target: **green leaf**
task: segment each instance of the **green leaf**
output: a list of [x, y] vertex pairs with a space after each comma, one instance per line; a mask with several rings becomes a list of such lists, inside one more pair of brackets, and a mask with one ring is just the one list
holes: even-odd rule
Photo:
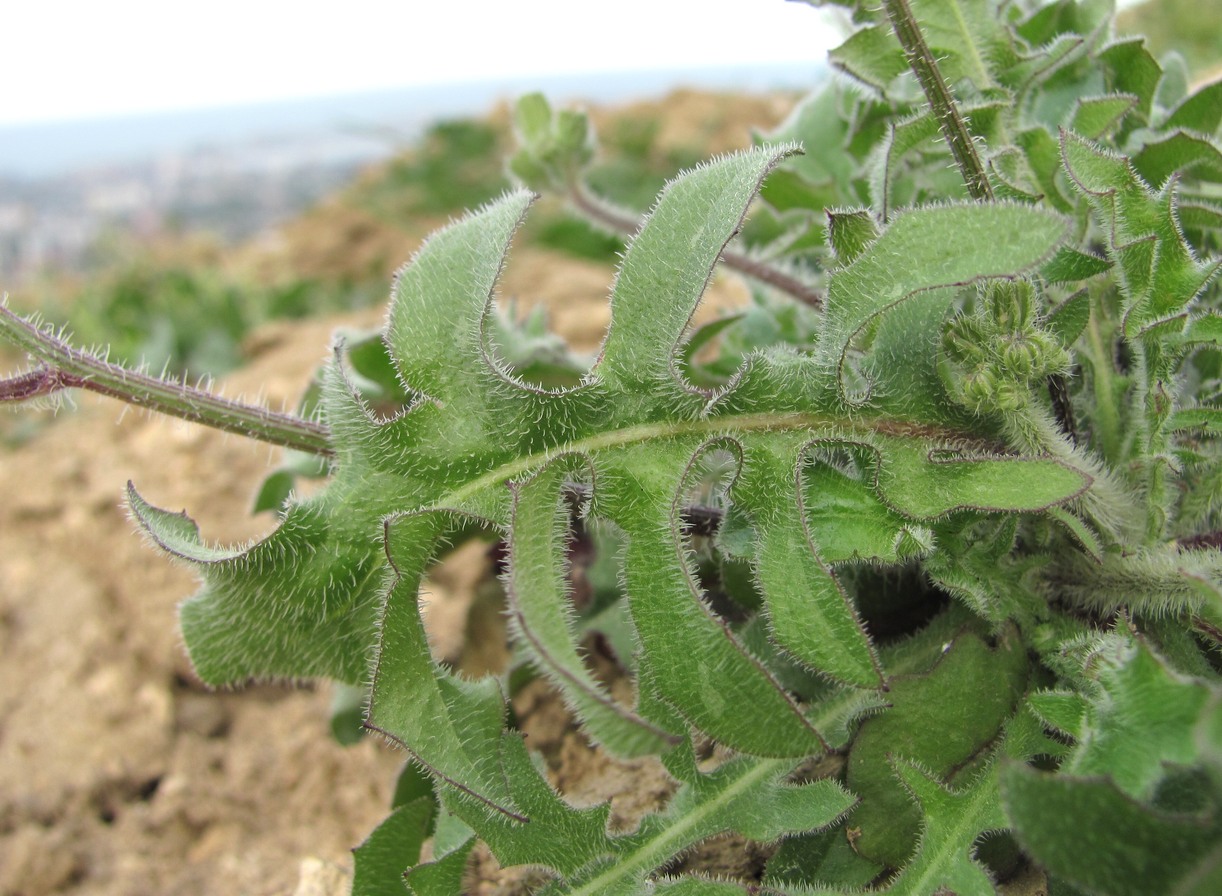
[[683, 345], [680, 356], [680, 369], [684, 377], [698, 387], [704, 388], [721, 387], [727, 384], [729, 377], [721, 375], [706, 365], [697, 363], [696, 358], [701, 350], [711, 345], [723, 332], [741, 321], [746, 313], [738, 313], [724, 316], [698, 327]]
[[1185, 99], [1171, 111], [1163, 125], [1165, 130], [1183, 129], [1206, 135], [1215, 134], [1222, 125], [1222, 79], [1204, 85]]
[[871, 560], [894, 563], [903, 559], [898, 549], [907, 536], [920, 529], [924, 538], [927, 531], [887, 505], [874, 486], [878, 458], [869, 446], [844, 442], [823, 441], [806, 446], [802, 471], [804, 515], [811, 539], [819, 546], [821, 555], [828, 563], [839, 563], [849, 560]]
[[[926, 111], [892, 124], [888, 138], [878, 146], [873, 157], [871, 181], [871, 198], [880, 218], [889, 220], [895, 208], [920, 202], [930, 195], [959, 200], [969, 197], [961, 175], [954, 167], [949, 150], [942, 138], [938, 120], [932, 112]], [[1000, 115], [1006, 107], [1006, 102], [978, 102], [960, 104], [959, 111], [970, 136], [985, 145], [994, 144]], [[1006, 163], [995, 154], [990, 160], [993, 164], [1004, 167]]]
[[877, 237], [878, 229], [873, 217], [867, 210], [838, 211], [828, 209], [827, 214], [829, 222], [828, 230], [831, 247], [841, 265], [851, 264]]
[[552, 117], [552, 109], [544, 94], [536, 92], [522, 96], [518, 99], [514, 109], [514, 123], [524, 141], [529, 144], [540, 144], [545, 140], [550, 129]]
[[[997, 86], [994, 66], [1013, 54], [1009, 33], [987, 0], [911, 0], [911, 10], [946, 80], [952, 83], [967, 79], [981, 92]], [[828, 54], [834, 64], [882, 93], [895, 77], [909, 68], [890, 26], [884, 21], [857, 31], [842, 45]]]
[[1054, 335], [1061, 344], [1067, 348], [1072, 347], [1089, 323], [1090, 311], [1090, 296], [1088, 291], [1082, 290], [1072, 295], [1050, 313], [1046, 326], [1047, 330]]
[[889, 885], [886, 892], [895, 896], [924, 896], [931, 893], [950, 892], [960, 896], [995, 896], [996, 891], [991, 874], [974, 857], [975, 842], [981, 834], [1005, 828], [1006, 820], [1000, 805], [995, 762], [961, 790], [950, 790], [915, 763], [895, 762], [895, 772], [919, 805], [924, 819], [919, 847], [915, 857]]
[[1138, 97], [1131, 94], [1124, 94], [1079, 99], [1068, 124], [1070, 129], [1091, 139], [1097, 139], [1116, 127], [1127, 112], [1138, 104]]
[[783, 780], [793, 766], [793, 761], [738, 758], [729, 760], [710, 772], [700, 772], [690, 746], [681, 746], [667, 756], [667, 769], [682, 783], [665, 812], [647, 816], [635, 833], [612, 836], [606, 832], [608, 805], [576, 810], [559, 797], [534, 768], [519, 738], [507, 734], [504, 752], [507, 774], [515, 786], [514, 797], [531, 820], [527, 825], [488, 811], [466, 794], [448, 789], [446, 803], [476, 829], [503, 866], [545, 863], [564, 879], [566, 894], [637, 893], [644, 881], [690, 847], [716, 834], [731, 832], [767, 842], [789, 834], [821, 829], [833, 823], [853, 805], [855, 799], [831, 779], [792, 785]]
[[[692, 313], [704, 290], [710, 270], [740, 223], [747, 206], [769, 169], [795, 150], [792, 146], [727, 157], [718, 165], [696, 169], [665, 189], [629, 250], [631, 261], [620, 268], [612, 300], [612, 321], [596, 372], [607, 387], [624, 392], [639, 390], [644, 398], [667, 392], [677, 398], [673, 371], [675, 356]], [[668, 297], [665, 303], [655, 301], [660, 294]]]
[[[478, 228], [470, 218], [468, 225], [438, 231], [399, 274], [387, 324], [386, 340], [400, 377], [427, 402], [452, 409], [452, 419], [483, 410], [486, 400], [477, 392], [465, 366], [453, 363], [459, 358], [466, 364], [488, 365], [488, 347], [483, 340], [488, 305], [511, 237], [524, 217], [531, 197], [518, 192], [491, 206], [479, 218]], [[480, 431], [459, 430], [452, 435], [471, 442], [483, 435]], [[428, 301], [433, 313], [421, 314], [414, 309]], [[457, 321], [479, 321], [479, 327], [454, 326]]]
[[675, 737], [614, 700], [583, 665], [574, 637], [564, 560], [569, 521], [568, 503], [561, 492], [573, 464], [560, 459], [544, 467], [530, 479], [513, 484], [514, 500], [509, 572], [507, 578], [510, 620], [519, 637], [545, 675], [556, 685], [582, 722], [587, 734], [615, 755], [631, 756], [658, 752]]
[[777, 850], [768, 861], [765, 882], [769, 887], [790, 887], [816, 881], [826, 886], [840, 888], [840, 892], [855, 892], [866, 887], [885, 870], [881, 865], [868, 861], [855, 852], [844, 831], [833, 829], [816, 834], [788, 838], [780, 843]]
[[1217, 346], [1222, 346], [1222, 314], [1211, 312], [1194, 318], [1190, 321], [1184, 338], [1187, 344], [1205, 344]]
[[[668, 452], [655, 445], [649, 450], [628, 451], [623, 466], [602, 478], [613, 480], [611, 488], [603, 488], [601, 500], [623, 507], [628, 501], [635, 505], [633, 516], [611, 515], [630, 539], [625, 558], [625, 579], [633, 621], [643, 649], [640, 661], [642, 678], [693, 725], [726, 744], [757, 755], [798, 756], [824, 750], [824, 742], [773, 677], [705, 603], [679, 529], [679, 496], [685, 494], [690, 466], [662, 479], [661, 472], [721, 445], [715, 442], [700, 446], [677, 445]], [[656, 532], [671, 531], [670, 538], [658, 538]]]
[[475, 845], [476, 840], [472, 836], [464, 844], [453, 850], [430, 862], [417, 865], [407, 872], [405, 879], [409, 891], [417, 896], [453, 896], [462, 892], [463, 875], [466, 869], [469, 856]]
[[[855, 847], [860, 854], [894, 868], [903, 867], [916, 846], [923, 814], [906, 787], [927, 791], [906, 763], [912, 763], [941, 778], [961, 771], [968, 762], [999, 737], [1025, 689], [1027, 666], [1025, 653], [1012, 633], [997, 650], [991, 650], [976, 636], [965, 633], [946, 646], [944, 654], [933, 669], [922, 675], [892, 677], [888, 694], [890, 709], [866, 719], [851, 747], [845, 784], [863, 800], [847, 822], [856, 832]], [[935, 811], [925, 824], [941, 824]], [[905, 787], [898, 786], [897, 773]]]
[[1005, 818], [999, 802], [996, 762], [992, 760], [961, 789], [948, 788], [916, 763], [897, 759], [893, 770], [924, 820], [919, 845], [911, 861], [882, 887], [868, 889], [845, 886], [832, 888], [816, 883], [808, 884], [775, 882], [767, 889], [792, 896], [842, 896], [847, 893], [885, 892], [891, 896], [929, 896], [933, 894], [953, 893], [957, 896], [996, 896], [997, 891], [990, 873], [973, 855], [978, 836], [1005, 827]]
[[[992, 277], [1012, 277], [1035, 267], [1050, 255], [1065, 231], [1065, 224], [1056, 216], [1030, 206], [969, 204], [916, 209], [900, 213], [872, 245], [851, 264], [835, 272], [828, 291], [826, 331], [819, 347], [820, 359], [836, 372], [842, 398], [854, 405], [865, 404], [876, 389], [895, 377], [885, 377], [877, 365], [864, 365], [858, 384], [849, 371], [851, 348], [866, 335], [879, 316], [911, 299], [914, 295]], [[951, 301], [950, 294], [940, 299], [942, 312]], [[935, 313], [932, 304], [927, 313]]]
[[1085, 697], [1077, 692], [1067, 691], [1042, 691], [1031, 695], [1028, 700], [1030, 707], [1045, 724], [1073, 738], [1081, 738], [1084, 733], [1089, 704]]
[[[861, 724], [849, 762], [876, 793], [874, 813], [898, 795], [898, 817], [913, 808], [879, 735], [890, 727], [916, 745], [906, 757], [945, 777], [992, 743], [1025, 685], [1026, 659], [999, 624], [996, 650], [968, 633], [922, 681], [884, 677], [882, 663], [831, 563], [864, 558], [889, 562], [938, 554], [938, 527], [1058, 507], [1085, 492], [1092, 477], [1065, 460], [1014, 453], [947, 397], [936, 368], [943, 319], [959, 288], [983, 278], [1022, 276], [1051, 255], [1065, 227], [1060, 218], [1026, 205], [944, 205], [902, 212], [832, 279], [825, 327], [811, 355], [793, 349], [794, 334], [814, 334], [804, 317], [764, 311], [782, 346], [746, 353], [739, 370], [717, 392], [704, 391], [683, 377], [683, 348], [704, 287], [764, 177], [788, 150], [762, 149], [722, 158], [670, 183], [624, 255], [611, 300], [613, 323], [599, 359], [578, 382], [549, 388], [524, 379], [497, 353], [492, 298], [505, 252], [530, 197], [511, 193], [430, 238], [397, 280], [379, 365], [393, 367], [407, 405], [390, 417], [373, 410], [340, 353], [324, 372], [319, 406], [337, 451], [332, 477], [323, 490], [289, 504], [279, 530], [248, 550], [208, 548], [186, 516], [154, 510], [133, 494], [132, 507], [162, 544], [195, 563], [205, 588], [184, 610], [184, 630], [194, 659], [211, 681], [233, 684], [252, 676], [322, 674], [364, 685], [374, 667], [368, 724], [399, 743], [438, 781], [445, 808], [438, 825], [438, 861], [411, 870], [408, 885], [425, 893], [455, 885], [471, 828], [504, 861], [547, 865], [573, 893], [639, 888], [683, 850], [724, 831], [763, 841], [823, 829], [855, 802], [834, 782], [789, 783], [786, 776], [830, 745], [852, 736], [854, 714], [889, 699], [893, 707]], [[465, 680], [433, 660], [420, 618], [421, 583], [446, 542], [478, 532], [507, 541], [513, 638], [562, 692], [592, 736], [620, 753], [657, 752], [684, 735], [714, 742], [731, 758], [699, 770], [687, 745], [672, 749], [666, 762], [683, 786], [666, 810], [625, 836], [608, 833], [606, 807], [575, 810], [549, 788], [507, 722], [501, 680]], [[578, 644], [582, 630], [568, 601], [570, 496], [580, 492], [585, 525], [618, 533], [620, 567], [605, 599], [617, 605], [617, 647], [637, 669], [637, 705], [619, 704], [586, 668]], [[719, 508], [743, 571], [749, 600], [735, 610], [705, 589], [687, 509], [698, 496]], [[865, 402], [843, 401], [843, 356], [859, 349], [874, 389]], [[900, 865], [921, 823], [919, 810], [896, 853]], [[736, 612], [762, 606], [745, 627]]]
[[855, 32], [842, 44], [828, 54], [832, 64], [882, 94], [896, 77], [909, 70], [902, 51], [889, 27], [884, 24], [863, 28]]
[[1006, 814], [1022, 845], [1049, 871], [1093, 892], [1119, 896], [1146, 896], [1153, 893], [1173, 893], [1196, 896], [1209, 896], [1218, 880], [1218, 854], [1222, 846], [1222, 813], [1216, 805], [1208, 813], [1170, 813], [1144, 806], [1106, 780], [1049, 774], [1013, 762], [1002, 770], [1002, 792]]
[[531, 93], [520, 98], [514, 107], [514, 122], [522, 147], [510, 160], [509, 169], [528, 187], [541, 191], [554, 190], [562, 192], [569, 188], [594, 154], [588, 120], [584, 114], [566, 110], [554, 111], [541, 93]]
[[[133, 514], [152, 539], [167, 552], [191, 563], [203, 575], [204, 588], [180, 607], [180, 623], [197, 675], [214, 686], [256, 678], [325, 676], [356, 685], [367, 679], [381, 577], [381, 565], [367, 545], [346, 544], [317, 508], [294, 504], [273, 536], [245, 550], [210, 547], [202, 541], [196, 524], [184, 513], [171, 513], [148, 504], [129, 483], [128, 500]], [[294, 577], [286, 582], [275, 570], [287, 557], [296, 560]], [[347, 521], [363, 531], [376, 531], [377, 519], [359, 519]]]
[[783, 123], [766, 137], [768, 144], [781, 145], [801, 144], [805, 152], [789, 158], [765, 184], [761, 193], [762, 198], [781, 211], [797, 207], [808, 213], [850, 201], [855, 194], [853, 182], [858, 173], [858, 162], [847, 149], [851, 134], [846, 109], [848, 102], [845, 86], [838, 81], [831, 80], [800, 103]]
[[436, 807], [431, 799], [421, 798], [398, 807], [384, 820], [354, 852], [354, 873], [352, 892], [361, 896], [402, 896], [406, 892], [404, 878], [408, 868], [418, 862], [424, 841], [430, 833]]
[[1205, 894], [1217, 886], [1222, 849], [1222, 791], [1217, 778], [1193, 770], [1217, 759], [1219, 741], [1210, 725], [1219, 694], [1218, 686], [1174, 672], [1140, 640], [1121, 630], [1080, 643], [1082, 669], [1094, 688], [1091, 693], [1047, 692], [1033, 696], [1032, 707], [1050, 723], [1073, 736], [1078, 742], [1054, 776], [1015, 764], [1003, 770], [1003, 792], [1007, 813], [1021, 842], [1050, 871], [1092, 891], [1119, 894], [1159, 892]]
[[[807, 521], [801, 466], [811, 445], [801, 451], [796, 470], [791, 461], [752, 454], [748, 460], [756, 474], [752, 479], [753, 491], [749, 492], [745, 483], [733, 496], [742, 500], [753, 517], [758, 541], [758, 581], [766, 599], [772, 638], [796, 658], [836, 679], [860, 686], [877, 686], [883, 684], [877, 658], [845, 592], [821, 558]], [[798, 503], [786, 501], [769, 506], [770, 497], [780, 490], [798, 494]], [[835, 506], [830, 495], [820, 495], [819, 508], [829, 509]], [[761, 472], [767, 464], [772, 470], [776, 481], [766, 481]], [[843, 505], [834, 508], [835, 517], [851, 516]]]
[[1096, 58], [1104, 68], [1105, 78], [1111, 92], [1135, 96], [1137, 100], [1136, 109], [1143, 118], [1149, 119], [1156, 90], [1162, 78], [1162, 68], [1144, 45], [1144, 38], [1137, 37], [1118, 40], [1099, 52]]
[[499, 758], [499, 747], [505, 722], [505, 705], [497, 680], [469, 681], [442, 670], [431, 657], [417, 603], [421, 574], [441, 535], [456, 528], [454, 514], [437, 511], [402, 515], [387, 522], [385, 540], [395, 577], [383, 608], [378, 660], [369, 710], [369, 726], [394, 740], [437, 777], [481, 802], [485, 807], [518, 819], [522, 817], [515, 809]]
[[1192, 734], [1210, 694], [1207, 688], [1173, 673], [1142, 643], [1116, 637], [1103, 640], [1092, 656], [1090, 667], [1100, 691], [1088, 705], [1079, 746], [1062, 767], [1062, 774], [1083, 777], [1108, 775], [1119, 789], [1138, 800], [1150, 800], [1169, 765], [1190, 766], [1198, 753]]
[[1041, 269], [1041, 273], [1049, 282], [1056, 283], [1078, 282], [1107, 272], [1112, 266], [1108, 261], [1063, 245], [1056, 253]]
[[1183, 131], [1177, 131], [1146, 143], [1132, 158], [1133, 168], [1152, 187], [1162, 187], [1173, 174], [1183, 173], [1215, 183], [1222, 182], [1222, 153], [1209, 138]]
[[1193, 429], [1201, 429], [1208, 433], [1222, 435], [1222, 409], [1209, 407], [1183, 408], [1175, 412], [1168, 425], [1172, 431], [1183, 431]]
[[940, 526], [937, 533], [940, 549], [927, 562], [926, 568], [931, 580], [974, 610], [979, 616], [998, 628], [1009, 620], [1032, 621], [1042, 601], [1031, 581], [1033, 571], [1044, 564], [1040, 558], [1014, 556], [1019, 521], [1013, 517], [979, 519], [962, 527]]
[[1176, 221], [1174, 196], [1169, 190], [1155, 195], [1139, 178], [1128, 160], [1074, 134], [1062, 133], [1062, 151], [1065, 168], [1075, 186], [1085, 194], [1108, 237], [1108, 255], [1117, 267], [1126, 296], [1125, 331], [1129, 337], [1183, 314], [1222, 266], [1222, 261], [1198, 261], [1182, 235]]
[[1015, 134], [1015, 142], [1022, 150], [1026, 157], [1028, 165], [1037, 185], [1053, 208], [1061, 212], [1068, 212], [1074, 208], [1074, 204], [1064, 190], [1062, 177], [1057, 177], [1061, 172], [1061, 158], [1058, 143], [1055, 137], [1043, 127], [1034, 127]]

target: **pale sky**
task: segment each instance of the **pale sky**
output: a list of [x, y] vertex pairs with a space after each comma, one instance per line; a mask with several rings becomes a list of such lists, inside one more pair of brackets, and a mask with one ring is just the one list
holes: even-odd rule
[[357, 0], [327, 3], [281, 0], [212, 0], [203, 4], [163, 0], [3, 0], [0, 11], [0, 124], [47, 121], [345, 93], [373, 89], [587, 72], [769, 63], [822, 61], [837, 38], [820, 11], [804, 3], [781, 0], [605, 0], [596, 4], [557, 0]]

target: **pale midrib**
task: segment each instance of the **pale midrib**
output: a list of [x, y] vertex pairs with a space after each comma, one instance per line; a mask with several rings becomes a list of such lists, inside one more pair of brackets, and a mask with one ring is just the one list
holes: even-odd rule
[[[632, 854], [619, 860], [610, 868], [571, 894], [597, 894], [600, 888], [632, 874], [639, 873], [643, 867], [647, 872], [671, 857], [670, 845], [679, 841], [698, 824], [764, 778], [796, 764], [799, 760], [789, 759], [761, 760], [714, 800], [701, 806], [699, 811], [689, 814], [644, 844]], [[823, 711], [811, 719], [813, 725], [826, 724], [863, 690], [848, 688], [819, 708]], [[912, 656], [891, 670], [893, 675], [911, 671], [917, 664], [918, 657]]]
[[929, 893], [934, 885], [945, 885], [943, 873], [949, 865], [954, 863], [963, 851], [963, 842], [970, 842], [969, 834], [978, 833], [989, 812], [991, 799], [990, 788], [995, 787], [996, 761], [996, 757], [988, 773], [995, 781], [979, 781], [977, 792], [968, 798], [971, 802], [970, 810], [963, 813], [958, 823], [951, 827], [950, 836], [945, 837], [940, 848], [935, 851], [927, 865], [911, 883], [901, 880], [896, 883], [903, 883], [910, 893]]
[[626, 857], [619, 857], [612, 867], [577, 889], [569, 891], [570, 896], [594, 895], [603, 892], [605, 887], [619, 880], [635, 875], [643, 870], [647, 873], [671, 858], [682, 846], [688, 833], [759, 782], [798, 762], [794, 759], [775, 759], [759, 761], [716, 797], [681, 818]]
[[[492, 469], [441, 497], [434, 507], [455, 507], [483, 490], [529, 472], [553, 458], [569, 453], [585, 454], [647, 442], [693, 435], [720, 435], [752, 432], [810, 430], [835, 430], [848, 434], [885, 433], [887, 429], [894, 428], [896, 436], [922, 437], [916, 431], [922, 425], [890, 420], [858, 421], [812, 413], [762, 414], [706, 418], [699, 420], [638, 425], [606, 432], [552, 447], [544, 451], [526, 455]], [[923, 437], [961, 443], [969, 438], [965, 434], [948, 430], [938, 433], [931, 427]]]
[[962, 13], [961, 5], [958, 1], [950, 4], [962, 38], [962, 47], [966, 47], [967, 51], [966, 55], [971, 59], [977, 76], [980, 80], [979, 88], [983, 90], [993, 85], [992, 79], [979, 53], [973, 36]]
[[[681, 841], [686, 834], [712, 813], [721, 809], [746, 790], [768, 776], [795, 765], [800, 760], [788, 759], [761, 760], [716, 798], [665, 829], [628, 856], [618, 858], [613, 866], [571, 893], [592, 895], [600, 892], [600, 888], [645, 869], [646, 873], [671, 858], [673, 851], [671, 845]], [[826, 724], [848, 705], [855, 696], [865, 692], [861, 689], [847, 688], [819, 708], [823, 711], [810, 720], [817, 726]], [[928, 871], [922, 872], [922, 878], [942, 868], [945, 858], [954, 853], [958, 840], [951, 839], [952, 846], [938, 851], [936, 860]], [[912, 672], [919, 664], [920, 657], [913, 655], [898, 663], [889, 671], [892, 675]], [[988, 808], [987, 800], [978, 803], [957, 828], [970, 828]]]

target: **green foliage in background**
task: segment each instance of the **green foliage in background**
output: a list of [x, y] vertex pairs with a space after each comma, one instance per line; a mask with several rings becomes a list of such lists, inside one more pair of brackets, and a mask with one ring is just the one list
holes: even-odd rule
[[[857, 28], [831, 56], [839, 71], [753, 149], [707, 161], [667, 182], [642, 224], [593, 184], [594, 136], [585, 118], [530, 95], [518, 105], [511, 171], [531, 189], [554, 193], [599, 227], [633, 231], [613, 282], [611, 329], [592, 363], [566, 355], [534, 316], [517, 325], [492, 300], [509, 245], [534, 197], [512, 190], [434, 234], [397, 277], [384, 332], [349, 339], [320, 374], [298, 421], [270, 421], [298, 449], [262, 500], [280, 506], [280, 526], [261, 543], [231, 548], [206, 543], [189, 516], [156, 509], [130, 488], [133, 514], [156, 543], [197, 570], [204, 585], [181, 609], [182, 632], [198, 675], [218, 687], [264, 678], [328, 677], [366, 695], [365, 724], [405, 749], [412, 761], [389, 817], [355, 853], [355, 893], [458, 894], [477, 845], [503, 865], [534, 868], [541, 893], [995, 894], [1033, 876], [1052, 893], [1210, 895], [1222, 889], [1222, 257], [1222, 83], [1192, 86], [1179, 57], [1156, 58], [1140, 39], [1118, 36], [1105, 0], [994, 3], [990, 0], [842, 1]], [[657, 757], [675, 785], [671, 797], [631, 830], [611, 829], [609, 804], [575, 806], [554, 788], [511, 716], [506, 696], [532, 676], [558, 691], [587, 739], [614, 758]], [[447, 547], [474, 537], [500, 542], [512, 662], [504, 673], [467, 677], [432, 657], [420, 612], [421, 580]], [[768, 859], [759, 878], [714, 881], [676, 863], [698, 845], [727, 836], [762, 844]], [[717, 262], [751, 278], [753, 306], [721, 321], [690, 325]], [[307, 498], [288, 492], [310, 449], [330, 460], [326, 485]], [[614, 688], [585, 653], [585, 635], [598, 634], [616, 663]], [[4, 314], [3, 329], [49, 366], [58, 355]], [[39, 370], [5, 384], [16, 398], [49, 386]]]
[[175, 375], [214, 376], [231, 370], [243, 361], [242, 342], [253, 328], [274, 319], [295, 319], [367, 306], [372, 300], [372, 291], [302, 280], [270, 285], [235, 279], [208, 268], [135, 262], [114, 273], [102, 275], [60, 301], [43, 301], [42, 313], [50, 320], [70, 323], [75, 339], [85, 345], [105, 345], [112, 360], [130, 364], [140, 364]]
[[1195, 75], [1200, 77], [1210, 72], [1216, 77], [1222, 58], [1222, 37], [1219, 33], [1222, 22], [1222, 2], [1218, 0], [1145, 0], [1121, 11], [1118, 17], [1119, 26], [1124, 32], [1144, 35], [1152, 51], [1159, 56], [1172, 52], [1182, 55]]
[[382, 216], [407, 221], [422, 217], [444, 216], [486, 202], [504, 190], [508, 184], [503, 172], [504, 134], [493, 125], [482, 121], [455, 119], [440, 122], [430, 127], [416, 147], [393, 160], [380, 175], [359, 187], [354, 200]]

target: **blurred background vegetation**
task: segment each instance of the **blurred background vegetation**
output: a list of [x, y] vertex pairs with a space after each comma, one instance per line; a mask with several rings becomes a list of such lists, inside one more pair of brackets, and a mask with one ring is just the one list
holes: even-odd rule
[[1213, 80], [1222, 73], [1222, 0], [1146, 0], [1125, 10], [1119, 16], [1119, 27], [1126, 33], [1145, 35], [1155, 55], [1160, 56], [1174, 50], [1183, 56], [1195, 80]]

